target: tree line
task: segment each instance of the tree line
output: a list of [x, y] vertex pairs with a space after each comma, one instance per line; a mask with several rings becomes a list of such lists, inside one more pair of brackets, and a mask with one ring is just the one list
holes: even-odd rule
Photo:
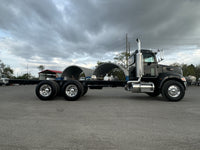
[[12, 77], [14, 72], [12, 68], [9, 66], [5, 64], [0, 60], [0, 74], [4, 74], [5, 75], [9, 78], [11, 78]]
[[177, 66], [181, 67], [183, 72], [183, 76], [188, 77], [186, 76], [192, 75], [190, 76], [195, 76], [198, 80], [200, 77], [200, 64], [195, 66], [196, 65], [190, 64], [191, 65], [184, 64], [174, 63], [170, 65], [173, 66]]
[[[38, 78], [34, 76], [30, 73], [25, 73], [21, 75], [17, 76], [14, 76], [14, 71], [10, 66], [5, 64], [0, 60], [0, 75], [2, 75], [2, 74], [6, 76], [7, 78], [14, 79], [38, 79]], [[45, 69], [46, 68], [42, 65], [40, 65], [36, 68], [40, 71], [41, 71]]]

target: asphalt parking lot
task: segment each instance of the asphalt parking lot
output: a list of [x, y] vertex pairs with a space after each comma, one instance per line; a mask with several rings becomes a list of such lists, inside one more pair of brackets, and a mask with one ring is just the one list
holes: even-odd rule
[[183, 100], [179, 102], [168, 102], [162, 99], [162, 97], [152, 98], [144, 94], [133, 94], [126, 91], [122, 88], [105, 88], [102, 90], [90, 90], [86, 95], [77, 101], [65, 101], [61, 96], [52, 101], [39, 101], [34, 92], [35, 86], [31, 85], [27, 86], [14, 86], [0, 87], [0, 150], [50, 150], [100, 150], [161, 150], [199, 150], [200, 148], [200, 87], [189, 87]]

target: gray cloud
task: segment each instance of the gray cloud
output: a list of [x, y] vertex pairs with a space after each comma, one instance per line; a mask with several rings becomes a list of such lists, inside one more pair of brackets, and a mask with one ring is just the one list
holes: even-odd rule
[[142, 39], [143, 47], [148, 48], [163, 48], [169, 50], [180, 50], [180, 46], [189, 46], [196, 45], [198, 49], [200, 45], [200, 28], [199, 30], [200, 22], [200, 2], [197, 0], [164, 0], [166, 1], [154, 0], [149, 1], [145, 0], [108, 0], [77, 0], [59, 1], [44, 0], [40, 1], [30, 0], [22, 0], [18, 1], [14, 0], [2, 0], [0, 7], [0, 32], [3, 30], [9, 33], [13, 41], [9, 46], [9, 51], [13, 54], [22, 58], [29, 59], [34, 56], [39, 56], [46, 60], [50, 60], [56, 57], [68, 60], [71, 60], [73, 54], [78, 53], [79, 57], [88, 55], [88, 57], [98, 58], [107, 52], [116, 51], [122, 51], [125, 47], [125, 34], [128, 33], [132, 48], [136, 48], [135, 40], [138, 36]]

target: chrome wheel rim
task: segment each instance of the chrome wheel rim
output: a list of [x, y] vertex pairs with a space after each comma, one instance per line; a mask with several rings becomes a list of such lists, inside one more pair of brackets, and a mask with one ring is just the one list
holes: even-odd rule
[[50, 85], [46, 84], [42, 85], [40, 88], [40, 92], [39, 90], [40, 95], [43, 95], [41, 96], [46, 97], [50, 96], [51, 92], [52, 94], [52, 89]]
[[168, 93], [171, 97], [175, 97], [174, 98], [179, 96], [181, 92], [180, 93], [180, 88], [179, 87], [175, 85], [171, 85], [171, 87], [170, 85], [168, 89]]
[[78, 93], [78, 89], [76, 85], [72, 84], [71, 84], [67, 86], [65, 92], [67, 96], [71, 97], [75, 97]]

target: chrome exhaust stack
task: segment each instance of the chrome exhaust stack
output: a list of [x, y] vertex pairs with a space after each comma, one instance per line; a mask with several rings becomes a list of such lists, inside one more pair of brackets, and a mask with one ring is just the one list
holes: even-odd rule
[[142, 78], [142, 77], [144, 74], [144, 67], [143, 58], [143, 54], [141, 52], [141, 43], [139, 39], [136, 39], [138, 46], [138, 53], [136, 55], [136, 77], [141, 78]]
[[138, 47], [138, 53], [136, 55], [136, 77], [139, 79], [137, 80], [128, 81], [125, 87], [125, 90], [130, 91], [132, 91], [134, 93], [150, 93], [154, 92], [154, 83], [150, 82], [141, 82], [141, 80], [144, 74], [144, 66], [143, 55], [141, 51], [141, 43], [139, 39], [136, 39], [136, 40]]

